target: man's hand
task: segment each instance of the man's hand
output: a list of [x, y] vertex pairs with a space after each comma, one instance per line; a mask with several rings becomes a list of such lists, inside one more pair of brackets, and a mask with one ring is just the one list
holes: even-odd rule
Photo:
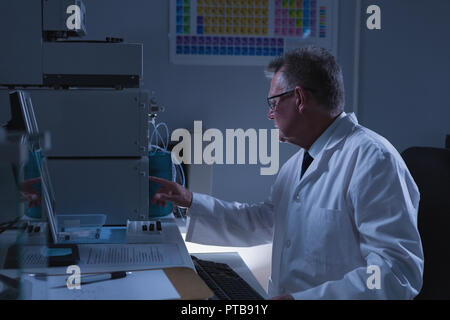
[[156, 192], [151, 200], [151, 204], [158, 203], [158, 206], [166, 206], [166, 201], [169, 201], [173, 203], [178, 206], [185, 207], [190, 207], [192, 202], [192, 192], [175, 182], [169, 181], [158, 177], [150, 176], [149, 180], [156, 183], [161, 184], [161, 186]]
[[41, 178], [36, 178], [32, 179], [26, 180], [21, 183], [21, 189], [22, 201], [27, 202], [28, 202], [28, 208], [35, 207], [36, 207], [41, 204], [41, 198], [37, 190], [33, 188], [33, 185], [37, 184], [41, 182]]

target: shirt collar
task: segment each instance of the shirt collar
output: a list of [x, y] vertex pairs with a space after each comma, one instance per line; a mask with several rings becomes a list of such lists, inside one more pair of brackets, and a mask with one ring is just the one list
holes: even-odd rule
[[342, 112], [333, 122], [319, 137], [312, 145], [307, 152], [315, 159], [322, 150], [332, 135], [333, 132], [338, 125], [340, 121], [348, 115], [344, 112]]

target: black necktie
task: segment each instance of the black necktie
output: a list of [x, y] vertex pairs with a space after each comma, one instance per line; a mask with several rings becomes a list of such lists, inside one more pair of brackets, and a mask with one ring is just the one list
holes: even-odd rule
[[301, 178], [314, 159], [311, 156], [307, 151], [305, 151], [302, 163], [301, 175], [300, 179]]

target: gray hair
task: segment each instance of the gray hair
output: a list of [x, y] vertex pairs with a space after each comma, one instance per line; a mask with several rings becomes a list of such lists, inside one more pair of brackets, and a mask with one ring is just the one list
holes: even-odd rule
[[280, 56], [273, 59], [266, 68], [266, 76], [272, 78], [275, 73], [281, 70], [283, 78], [288, 90], [299, 85], [307, 90], [308, 89], [322, 107], [333, 113], [343, 111], [345, 102], [345, 97], [343, 77], [342, 72], [333, 55], [325, 49], [314, 46], [308, 46], [289, 51]]

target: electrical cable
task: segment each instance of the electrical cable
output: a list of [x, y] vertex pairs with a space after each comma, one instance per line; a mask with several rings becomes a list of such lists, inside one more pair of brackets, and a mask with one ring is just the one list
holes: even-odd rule
[[[172, 155], [170, 151], [168, 151], [169, 139], [169, 130], [167, 124], [163, 122], [156, 124], [153, 117], [149, 122], [149, 130], [153, 130], [153, 132], [149, 133], [149, 156], [155, 155], [158, 151], [166, 153]], [[186, 181], [184, 171], [180, 162], [176, 158], [171, 156], [172, 162], [172, 181], [177, 182], [177, 177], [179, 177], [180, 183], [184, 188], [186, 185]], [[176, 206], [179, 216], [186, 222], [186, 215], [182, 211], [180, 207]], [[161, 126], [165, 131], [165, 140], [159, 131]], [[159, 142], [161, 142], [162, 147], [159, 146]], [[177, 169], [179, 170], [180, 174], [179, 176]], [[156, 138], [156, 142], [152, 141]]]

